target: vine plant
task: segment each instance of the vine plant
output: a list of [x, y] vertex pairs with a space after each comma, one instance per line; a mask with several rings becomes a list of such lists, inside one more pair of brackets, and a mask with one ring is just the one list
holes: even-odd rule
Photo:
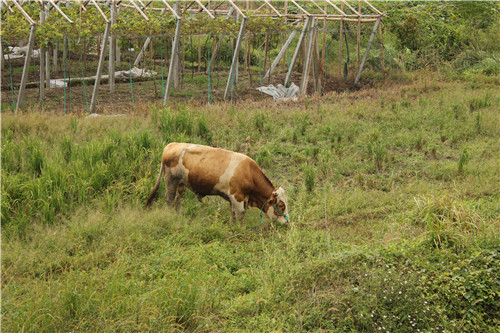
[[[75, 23], [71, 24], [55, 11], [51, 10], [44, 24], [38, 26], [36, 37], [41, 46], [47, 46], [59, 41], [65, 36], [76, 38], [83, 38], [100, 35], [104, 32], [105, 24], [104, 18], [100, 14], [95, 7], [88, 6], [86, 11], [82, 11], [76, 2], [68, 7], [63, 6], [59, 8]], [[149, 11], [147, 15], [150, 21], [145, 20], [137, 11], [131, 8], [122, 8], [116, 18], [116, 22], [112, 27], [112, 32], [115, 36], [130, 37], [138, 37], [168, 35], [173, 35], [175, 31], [176, 19], [167, 11]], [[238, 33], [240, 24], [230, 19], [223, 17], [212, 19], [204, 15], [192, 15], [186, 14], [183, 18], [181, 34], [186, 35], [197, 35], [206, 34], [217, 35], [223, 33], [230, 36], [234, 36]], [[29, 38], [29, 24], [19, 11], [15, 9], [13, 13], [5, 13], [2, 17], [1, 35], [4, 40], [20, 40]], [[289, 28], [281, 22], [269, 17], [250, 17], [245, 28], [247, 33], [258, 34], [269, 32], [284, 32]], [[35, 20], [40, 17], [41, 7], [35, 3], [25, 3], [22, 8]], [[102, 6], [105, 16], [110, 17], [109, 8]]]

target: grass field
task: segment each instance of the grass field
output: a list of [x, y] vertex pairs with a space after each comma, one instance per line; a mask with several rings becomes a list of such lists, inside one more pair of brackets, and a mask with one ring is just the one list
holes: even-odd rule
[[[383, 86], [281, 104], [263, 101], [205, 105], [197, 103], [172, 104], [165, 108], [150, 104], [137, 104], [133, 109], [115, 111], [126, 116], [86, 118], [47, 112], [2, 113], [2, 328], [5, 332], [106, 331], [181, 331], [204, 332], [217, 331], [288, 332], [311, 331], [354, 332], [497, 332], [500, 328], [500, 178], [499, 91], [496, 83], [454, 81], [424, 72], [416, 73], [405, 82], [388, 82]], [[285, 188], [291, 205], [290, 228], [274, 226], [267, 220], [260, 226], [258, 209], [250, 210], [242, 223], [229, 224], [229, 205], [219, 197], [205, 198], [202, 204], [188, 191], [180, 214], [167, 208], [162, 198], [149, 211], [143, 207], [157, 175], [162, 147], [172, 141], [196, 142], [236, 150], [250, 137], [247, 154], [255, 159], [274, 184]]]

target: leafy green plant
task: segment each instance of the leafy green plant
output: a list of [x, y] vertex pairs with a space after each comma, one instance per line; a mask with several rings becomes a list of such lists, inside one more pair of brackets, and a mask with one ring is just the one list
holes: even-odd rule
[[315, 187], [315, 171], [313, 167], [309, 166], [306, 166], [304, 170], [304, 178], [306, 189], [309, 192], [313, 192]]
[[466, 147], [464, 147], [461, 152], [460, 155], [458, 162], [458, 173], [463, 173], [465, 167], [469, 161], [469, 155], [468, 151]]

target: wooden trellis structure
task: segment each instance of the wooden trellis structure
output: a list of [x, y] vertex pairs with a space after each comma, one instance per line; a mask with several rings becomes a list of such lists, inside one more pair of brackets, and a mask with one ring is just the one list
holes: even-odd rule
[[[163, 103], [165, 104], [169, 96], [172, 84], [178, 81], [179, 65], [180, 31], [186, 15], [203, 15], [211, 19], [222, 17], [238, 22], [240, 26], [236, 40], [224, 95], [224, 99], [228, 99], [231, 83], [238, 80], [238, 57], [248, 19], [254, 17], [266, 17], [278, 20], [284, 24], [290, 25], [290, 33], [286, 41], [266, 72], [265, 78], [269, 78], [298, 33], [299, 38], [293, 54], [292, 60], [288, 67], [286, 78], [284, 84], [288, 85], [301, 47], [305, 46], [305, 63], [303, 67], [300, 88], [301, 94], [306, 92], [312, 62], [319, 63], [324, 72], [325, 60], [325, 43], [326, 22], [332, 21], [339, 22], [340, 34], [339, 43], [339, 74], [342, 74], [342, 35], [345, 22], [357, 23], [357, 73], [354, 84], [358, 83], [375, 35], [378, 29], [380, 41], [382, 37], [379, 24], [385, 15], [366, 0], [347, 1], [321, 0], [287, 0], [283, 1], [263, 0], [259, 1], [239, 0], [197, 0], [193, 1], [165, 0], [146, 1], [142, 0], [106, 0], [30, 0], [29, 3], [37, 3], [42, 7], [39, 23], [22, 9], [22, 0], [0, 0], [2, 11], [20, 11], [24, 17], [31, 25], [31, 29], [19, 92], [16, 111], [22, 104], [35, 36], [38, 24], [44, 24], [46, 14], [51, 11], [71, 24], [75, 24], [61, 11], [60, 6], [77, 3], [85, 12], [89, 6], [95, 7], [104, 19], [106, 25], [101, 44], [96, 76], [89, 112], [94, 112], [96, 105], [101, 76], [103, 70], [107, 48], [109, 45], [110, 92], [114, 91], [114, 71], [117, 48], [113, 28], [119, 8], [131, 8], [139, 13], [145, 21], [149, 20], [148, 15], [155, 11], [169, 12], [177, 21], [174, 35]], [[360, 34], [361, 24], [373, 24], [373, 29], [364, 56], [360, 60]], [[48, 63], [48, 53], [42, 48], [40, 52], [40, 98], [44, 99], [44, 84], [50, 72], [44, 72], [45, 63]], [[319, 21], [323, 21], [323, 46], [322, 58], [318, 59], [318, 54], [314, 55], [314, 48], [319, 48], [316, 31]], [[148, 37], [135, 62], [139, 62], [152, 38]], [[221, 35], [210, 60], [212, 65], [217, 53], [223, 35]], [[301, 32], [294, 30], [302, 24]], [[110, 13], [110, 17], [106, 16], [104, 9]], [[381, 59], [383, 69], [383, 52]], [[312, 61], [313, 56], [316, 61]]]

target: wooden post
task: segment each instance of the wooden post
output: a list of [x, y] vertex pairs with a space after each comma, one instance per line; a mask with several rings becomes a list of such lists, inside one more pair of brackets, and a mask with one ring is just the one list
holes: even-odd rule
[[139, 64], [143, 57], [146, 50], [146, 49], [151, 41], [151, 37], [147, 37], [147, 38], [142, 47], [141, 50], [135, 60], [133, 66], [135, 67], [139, 66]]
[[[244, 69], [246, 73], [247, 75], [249, 71], [248, 69], [248, 65], [249, 47], [249, 37], [247, 34], [245, 37], [245, 42], [244, 59]], [[247, 5], [248, 7], [248, 3], [247, 1]]]
[[181, 55], [180, 68], [180, 75], [179, 80], [180, 78], [180, 83], [182, 86], [185, 69], [185, 36], [182, 36], [181, 42], [182, 46], [179, 50], [180, 50]]
[[[267, 69], [267, 63], [268, 51], [269, 39], [269, 35], [266, 31], [265, 42], [265, 48], [264, 63], [264, 67], [263, 65], [264, 71], [266, 67]], [[269, 79], [270, 81], [270, 77], [269, 75]]]
[[[235, 86], [239, 81], [239, 48], [238, 50], [238, 55], [236, 58], [236, 62], [233, 68], [233, 72], [234, 82]], [[237, 24], [239, 21], [239, 14], [237, 10], [235, 13], [235, 23]], [[233, 51], [236, 51], [236, 44], [238, 43], [238, 39], [237, 38], [234, 40], [233, 47], [234, 47]]]
[[179, 19], [177, 21], [174, 39], [172, 47], [171, 55], [170, 60], [168, 74], [166, 82], [165, 94], [164, 95], [163, 105], [165, 105], [170, 93], [172, 77], [174, 75], [174, 60], [176, 56], [178, 47], [179, 47], [180, 32], [182, 21], [183, 20]]
[[[324, 72], [326, 71], [326, 29], [327, 23], [326, 16], [325, 19], [323, 21], [323, 39], [321, 63], [321, 71]], [[324, 5], [325, 7], [325, 12], [327, 12], [327, 3], [326, 0]]]
[[[45, 73], [46, 84], [46, 88], [50, 88], [51, 87], [50, 80], [50, 54], [48, 46], [46, 49], [45, 61], [46, 59], [45, 67], [46, 75]], [[49, 11], [47, 8], [45, 15], [46, 18], [50, 17], [49, 16]]]
[[[40, 47], [39, 54], [39, 70], [40, 74], [39, 95], [39, 100], [41, 101], [45, 99], [45, 63], [46, 63], [45, 56], [46, 56], [45, 47]], [[40, 12], [40, 24], [42, 27], [45, 23], [45, 13], [44, 4], [41, 11]]]
[[297, 59], [300, 49], [300, 47], [303, 41], [305, 33], [306, 32], [310, 22], [310, 17], [307, 17], [306, 21], [304, 22], [304, 26], [300, 35], [299, 40], [294, 53], [286, 76], [284, 85], [287, 86], [289, 85], [292, 71]]
[[116, 38], [115, 46], [116, 44], [115, 51], [116, 56], [115, 63], [115, 68], [121, 66], [121, 50], [119, 40], [119, 38]]
[[300, 94], [305, 94], [307, 91], [307, 85], [309, 73], [310, 60], [312, 52], [314, 28], [315, 21], [314, 17], [312, 17], [309, 30], [308, 43], [306, 56], [303, 70], [302, 81], [300, 88]]
[[18, 110], [21, 106], [24, 98], [26, 83], [28, 79], [30, 63], [32, 54], [35, 37], [37, 26], [35, 22], [31, 27], [28, 43], [28, 47], [24, 64], [21, 81], [15, 113], [16, 115]]
[[[109, 85], [110, 93], [115, 93], [115, 65], [116, 53], [115, 55], [116, 49], [116, 39], [110, 32], [109, 49], [108, 71], [109, 73]], [[112, 2], [110, 5], [110, 19], [111, 25], [115, 24], [116, 20], [116, 3]]]
[[[66, 35], [63, 39], [63, 49], [62, 64], [65, 64], [68, 56], [68, 38]], [[65, 70], [66, 68], [62, 69]]]
[[111, 27], [111, 22], [107, 22], [101, 44], [99, 61], [93, 91], [90, 107], [90, 113], [94, 112], [96, 107], [99, 87], [105, 59], [106, 47], [107, 45]]
[[316, 29], [314, 35], [314, 40], [313, 53], [314, 57], [313, 62], [314, 75], [313, 77], [315, 78], [314, 83], [314, 88], [316, 92], [319, 92], [320, 90], [321, 85], [322, 77], [321, 63], [319, 49], [319, 33], [318, 29]]
[[59, 41], [57, 41], [53, 49], [53, 71], [55, 74], [58, 70], [58, 57], [59, 45]]
[[241, 23], [239, 32], [237, 38], [231, 66], [225, 91], [224, 98], [225, 99], [227, 99], [230, 93], [230, 91], [232, 80], [233, 72], [235, 75], [236, 69], [237, 64], [238, 66], [238, 56], [244, 31], [246, 24], [247, 18], [243, 16]]
[[[340, 22], [339, 44], [339, 77], [342, 77], [342, 58], [343, 40], [343, 17]], [[344, 8], [344, 4], [342, 2], [342, 12]]]
[[4, 69], [4, 59], [3, 46], [2, 37], [0, 34], [0, 69], [3, 73]]
[[378, 17], [371, 34], [370, 37], [367, 47], [357, 75], [355, 79], [354, 85], [355, 84], [357, 84], [359, 80], [369, 52], [370, 48], [374, 38], [374, 36], [377, 30], [380, 23], [381, 17]]
[[[278, 64], [281, 59], [285, 54], [285, 53], [292, 41], [295, 35], [298, 33], [297, 30], [293, 30], [282, 48], [277, 56], [274, 60], [269, 69], [265, 75], [264, 78], [268, 78], [272, 73], [272, 72]], [[296, 27], [297, 28], [300, 24], [299, 22]]]
[[[358, 71], [359, 69], [360, 51], [360, 43], [361, 35], [360, 37], [361, 23], [361, 18], [362, 17], [358, 16], [357, 36], [357, 60], [356, 64]], [[359, 0], [358, 12], [361, 14], [361, 0]]]
[[200, 34], [198, 37], [198, 72], [202, 71], [201, 70], [201, 40], [202, 36]]
[[381, 67], [383, 78], [384, 79], [385, 79], [385, 75], [384, 58], [383, 49], [383, 45], [382, 32], [380, 23], [378, 28], [379, 32], [379, 40], [380, 44], [381, 60]]
[[[173, 61], [173, 84], [174, 88], [178, 88], [180, 84], [180, 77], [179, 79], [180, 73], [180, 62], [179, 45], [176, 46]], [[180, 11], [180, 5], [179, 0], [176, 0], [176, 1], [173, 7], [174, 11], [179, 15]], [[179, 44], [180, 42], [180, 35], [179, 37], [179, 41], [176, 43]]]

